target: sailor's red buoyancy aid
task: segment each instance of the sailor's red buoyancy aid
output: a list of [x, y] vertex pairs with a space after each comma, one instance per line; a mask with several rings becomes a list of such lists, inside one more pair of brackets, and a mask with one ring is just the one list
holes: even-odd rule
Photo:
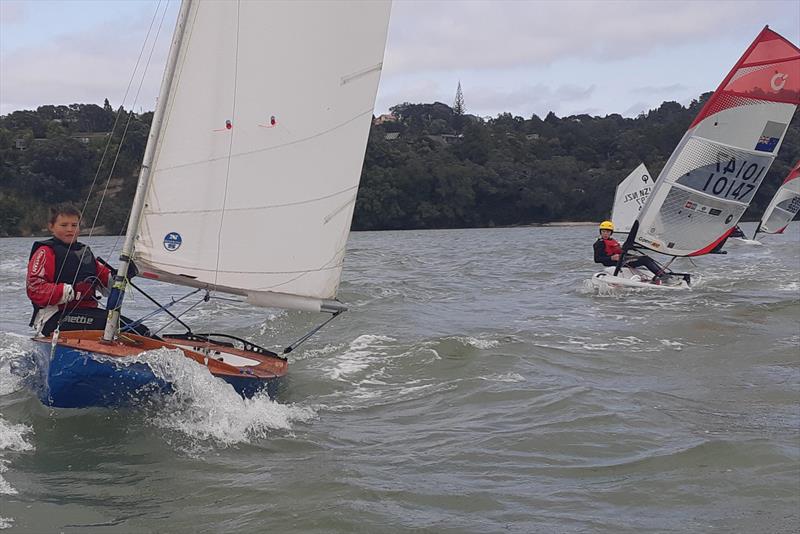
[[[105, 284], [110, 274], [105, 272], [99, 272], [96, 259], [89, 247], [81, 243], [66, 244], [55, 238], [35, 242], [32, 247], [30, 256], [31, 260], [40, 247], [48, 247], [53, 252], [55, 268], [53, 283], [61, 283], [73, 285], [81, 282], [89, 287], [83, 290], [86, 294], [82, 296], [81, 300], [72, 304], [72, 308], [81, 307], [96, 307], [97, 303], [94, 297], [93, 289], [98, 282]], [[33, 312], [29, 326], [33, 326], [36, 316], [41, 307], [33, 302]], [[29, 278], [32, 268], [29, 264], [28, 272]], [[102, 275], [103, 281], [99, 280]]]
[[55, 254], [55, 263], [58, 268], [54, 282], [74, 284], [98, 275], [94, 256], [90, 248], [81, 243], [66, 244], [54, 237], [47, 240], [34, 242], [29, 258], [30, 259], [41, 246], [49, 246]]
[[615, 254], [622, 254], [622, 250], [621, 246], [618, 241], [612, 238], [603, 239], [605, 248], [606, 255], [610, 257]]

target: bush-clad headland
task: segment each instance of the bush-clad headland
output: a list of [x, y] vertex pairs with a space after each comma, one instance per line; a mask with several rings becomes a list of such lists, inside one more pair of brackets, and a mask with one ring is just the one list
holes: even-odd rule
[[[710, 93], [706, 93], [686, 107], [671, 101], [637, 117], [575, 115], [559, 118], [552, 112], [542, 119], [535, 115], [525, 118], [507, 113], [483, 118], [465, 114], [460, 105], [402, 103], [391, 108], [391, 113], [375, 118], [370, 133], [353, 223], [354, 230], [421, 229], [508, 226], [567, 221], [594, 221], [609, 217], [615, 186], [642, 161], [656, 177]], [[0, 236], [41, 235], [48, 205], [69, 200], [81, 205], [89, 195], [85, 226], [93, 220], [104, 188], [109, 184], [96, 224], [103, 233], [116, 234], [124, 230], [153, 113], [133, 113], [124, 109], [114, 110], [106, 99], [103, 106], [92, 104], [50, 105], [11, 113], [0, 118]], [[777, 158], [745, 217], [750, 221], [758, 218], [794, 162], [800, 159], [800, 122], [794, 117]]]

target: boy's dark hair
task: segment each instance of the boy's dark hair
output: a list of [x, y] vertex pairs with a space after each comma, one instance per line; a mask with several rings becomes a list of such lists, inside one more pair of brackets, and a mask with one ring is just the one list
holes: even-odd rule
[[63, 203], [50, 208], [50, 213], [49, 224], [54, 224], [56, 220], [59, 215], [75, 216], [81, 219], [82, 215], [80, 211], [73, 205], [69, 203]]

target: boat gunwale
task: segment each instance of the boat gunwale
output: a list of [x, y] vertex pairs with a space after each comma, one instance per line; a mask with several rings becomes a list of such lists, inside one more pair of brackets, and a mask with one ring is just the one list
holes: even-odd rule
[[[127, 334], [110, 343], [102, 342], [103, 330], [77, 330], [60, 333], [56, 344], [63, 347], [112, 358], [122, 358], [138, 356], [143, 352], [163, 348], [180, 351], [187, 357], [208, 368], [212, 375], [244, 378], [263, 379], [277, 378], [286, 375], [289, 362], [279, 357], [255, 353], [212, 342], [202, 343], [203, 348], [218, 348], [222, 351], [246, 358], [257, 360], [258, 365], [237, 367], [191, 349], [202, 345], [196, 342], [188, 342], [185, 346], [170, 342], [133, 334]], [[52, 336], [30, 338], [36, 343], [53, 344]]]

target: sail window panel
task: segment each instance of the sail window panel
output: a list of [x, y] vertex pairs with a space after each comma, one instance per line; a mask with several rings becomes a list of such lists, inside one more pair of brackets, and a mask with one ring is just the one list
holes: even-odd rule
[[761, 225], [758, 232], [769, 233], [778, 233], [793, 219], [797, 212], [792, 212], [776, 207], [775, 207], [765, 221]]
[[[671, 184], [681, 181], [690, 182], [690, 188], [695, 181], [702, 182], [694, 188], [702, 191], [705, 185], [703, 178], [707, 178], [707, 171], [711, 171], [734, 178], [744, 179], [746, 174], [751, 183], [756, 177], [761, 181], [766, 173], [763, 165], [768, 165], [773, 159], [769, 156], [740, 150], [688, 134], [686, 135], [663, 170], [659, 182]], [[757, 164], [754, 172], [750, 167], [753, 163]], [[713, 194], [710, 189], [707, 194]]]
[[725, 108], [703, 119], [692, 131], [694, 135], [733, 147], [745, 150], [755, 150], [762, 140], [767, 123], [770, 122], [783, 125], [783, 131], [769, 145], [769, 153], [777, 154], [786, 129], [793, 115], [795, 108], [793, 104], [777, 103], [739, 99], [723, 94], [716, 104]]
[[[788, 224], [796, 215], [800, 209], [800, 191], [794, 191], [784, 186], [777, 193], [763, 215], [759, 231], [766, 233], [774, 233], [778, 232]], [[800, 184], [797, 178], [790, 184], [796, 186], [791, 189], [797, 189]]]
[[793, 215], [797, 214], [800, 209], [800, 197], [795, 194], [791, 194], [787, 193], [788, 198], [784, 200], [779, 200], [776, 206], [776, 209], [780, 209], [785, 211]]
[[[641, 221], [640, 236], [645, 239], [644, 244], [658, 251], [673, 255], [688, 255], [709, 245], [724, 234], [729, 228], [736, 224], [747, 206], [722, 202], [678, 187], [671, 187], [659, 211]], [[653, 243], [658, 245], [653, 247]]]
[[[689, 139], [667, 178], [668, 182], [673, 182], [694, 190], [705, 195], [712, 196], [727, 202], [750, 203], [763, 180], [772, 161], [772, 157], [749, 153], [724, 147], [695, 138]], [[678, 170], [685, 171], [678, 176]]]

